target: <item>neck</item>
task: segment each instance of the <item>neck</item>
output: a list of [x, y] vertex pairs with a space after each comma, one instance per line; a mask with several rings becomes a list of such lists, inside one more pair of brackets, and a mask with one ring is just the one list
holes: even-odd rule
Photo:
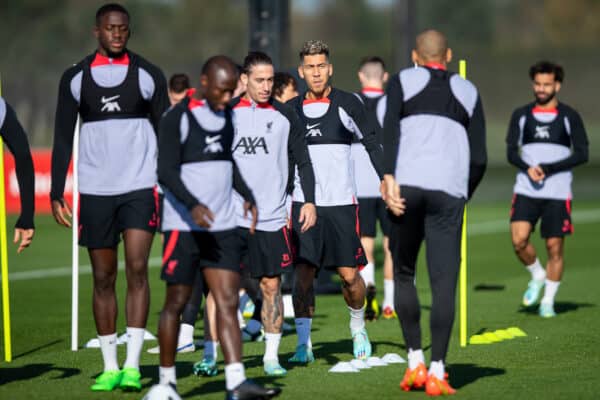
[[265, 104], [267, 102], [262, 103], [253, 98], [247, 92], [242, 96], [242, 100], [243, 99], [251, 103], [261, 104]]
[[331, 90], [331, 86], [327, 86], [321, 93], [317, 93], [309, 89], [309, 90], [306, 95], [306, 99], [313, 100], [325, 98], [330, 94]]
[[423, 66], [428, 67], [434, 69], [446, 70], [446, 63], [441, 61], [428, 61], [423, 64]]
[[101, 46], [99, 46], [96, 52], [102, 56], [109, 58], [116, 59], [123, 57], [126, 53], [125, 49], [119, 53], [113, 53], [107, 50]]

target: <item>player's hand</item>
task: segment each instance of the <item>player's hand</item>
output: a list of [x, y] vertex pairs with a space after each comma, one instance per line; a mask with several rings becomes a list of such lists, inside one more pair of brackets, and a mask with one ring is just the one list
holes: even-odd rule
[[400, 188], [395, 179], [392, 175], [386, 174], [381, 184], [380, 189], [382, 197], [385, 202], [387, 206], [394, 215], [399, 216], [404, 214], [406, 206], [405, 203], [405, 199], [401, 198]]
[[195, 223], [199, 226], [205, 228], [210, 228], [214, 220], [214, 215], [211, 210], [202, 204], [198, 204], [192, 208], [191, 213], [192, 218]]
[[24, 249], [30, 245], [33, 239], [34, 235], [34, 229], [29, 229], [15, 228], [14, 240], [12, 241], [16, 244], [20, 242], [19, 247], [18, 245], [17, 253], [21, 253]]
[[51, 204], [52, 208], [52, 213], [55, 220], [58, 224], [69, 228], [71, 227], [71, 223], [70, 219], [72, 218], [72, 211], [68, 203], [67, 203], [64, 198], [60, 200], [52, 200]]
[[545, 176], [545, 175], [542, 169], [539, 165], [537, 165], [528, 168], [527, 173], [530, 179], [535, 182], [540, 182], [544, 180]]
[[248, 212], [250, 212], [252, 217], [252, 221], [250, 226], [249, 231], [250, 234], [254, 234], [258, 218], [258, 212], [257, 207], [249, 202], [245, 201], [244, 204], [244, 219], [245, 217], [246, 219]]
[[316, 206], [312, 203], [305, 203], [300, 210], [298, 222], [302, 224], [301, 229], [301, 233], [305, 232], [316, 224], [317, 217]]

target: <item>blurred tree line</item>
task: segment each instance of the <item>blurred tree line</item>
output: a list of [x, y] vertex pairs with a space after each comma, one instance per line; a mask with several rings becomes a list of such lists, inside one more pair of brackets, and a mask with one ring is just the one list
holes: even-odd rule
[[[468, 76], [480, 89], [490, 128], [489, 142], [492, 162], [504, 163], [503, 141], [505, 129], [512, 109], [532, 99], [527, 73], [529, 65], [542, 58], [557, 61], [565, 67], [566, 76], [561, 98], [582, 112], [592, 141], [600, 123], [592, 88], [599, 85], [594, 65], [599, 57], [596, 50], [600, 31], [600, 0], [473, 0], [417, 0], [417, 29], [435, 28], [447, 34], [456, 59], [468, 60]], [[62, 71], [96, 49], [92, 32], [95, 11], [103, 2], [88, 0], [5, 0], [0, 3], [1, 31], [5, 48], [0, 63], [3, 94], [17, 109], [34, 146], [51, 146], [57, 87]], [[161, 67], [167, 76], [176, 72], [188, 72], [195, 83], [202, 63], [208, 56], [219, 53], [229, 55], [240, 63], [248, 47], [248, 5], [246, 0], [128, 0], [122, 2], [132, 14], [132, 36], [129, 47]], [[287, 64], [290, 68], [298, 64], [297, 51], [306, 39], [321, 38], [331, 45], [335, 84], [347, 90], [357, 90], [356, 68], [360, 59], [367, 55], [379, 55], [386, 60], [391, 72], [407, 65], [392, 65], [393, 55], [402, 38], [394, 37], [393, 22], [393, 0], [291, 0], [291, 54]], [[592, 148], [592, 157], [600, 162], [600, 155]]]

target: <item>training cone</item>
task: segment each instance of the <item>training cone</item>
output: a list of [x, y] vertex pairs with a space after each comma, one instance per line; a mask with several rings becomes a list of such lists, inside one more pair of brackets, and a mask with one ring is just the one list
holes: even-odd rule
[[476, 334], [477, 335], [472, 335], [469, 340], [469, 344], [475, 345], [484, 344], [489, 344], [493, 343], [482, 335]]
[[329, 369], [329, 372], [338, 373], [352, 373], [360, 371], [349, 362], [338, 362], [338, 363], [333, 366], [333, 367]]
[[407, 363], [405, 362], [407, 361], [397, 354], [393, 353], [387, 353], [381, 358], [385, 363], [389, 364], [402, 363]]
[[497, 329], [499, 330], [494, 331], [494, 334], [499, 338], [503, 340], [510, 340], [514, 339], [514, 335], [513, 335], [507, 330]]
[[524, 331], [517, 327], [511, 327], [507, 328], [507, 330], [509, 333], [515, 337], [524, 337], [528, 335], [524, 332]]
[[364, 360], [354, 359], [349, 363], [355, 368], [358, 369], [358, 370], [371, 368]]
[[492, 343], [494, 343], [502, 341], [499, 337], [492, 332], [486, 332], [481, 335], [483, 336]]

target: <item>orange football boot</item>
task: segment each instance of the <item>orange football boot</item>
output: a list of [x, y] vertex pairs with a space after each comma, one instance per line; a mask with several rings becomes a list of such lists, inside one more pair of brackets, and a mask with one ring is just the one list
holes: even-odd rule
[[433, 375], [428, 375], [426, 381], [425, 390], [427, 395], [432, 396], [448, 395], [452, 395], [456, 393], [455, 389], [451, 387], [448, 381], [448, 376], [446, 373], [443, 380], [439, 380], [438, 378]]
[[426, 384], [427, 378], [427, 369], [423, 363], [419, 363], [417, 367], [411, 370], [412, 369], [407, 368], [404, 376], [400, 384], [401, 389], [405, 391], [409, 391], [414, 388], [422, 388]]

